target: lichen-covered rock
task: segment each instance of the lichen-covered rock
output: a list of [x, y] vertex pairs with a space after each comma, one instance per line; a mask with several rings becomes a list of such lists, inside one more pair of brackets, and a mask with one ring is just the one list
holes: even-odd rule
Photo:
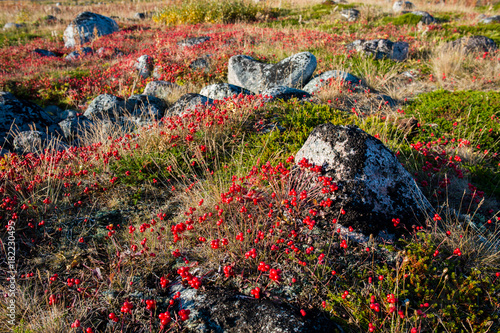
[[500, 15], [494, 15], [496, 16], [486, 17], [482, 18], [479, 22], [479, 23], [486, 24], [496, 23], [500, 23]]
[[389, 58], [396, 61], [403, 61], [407, 58], [409, 49], [409, 44], [405, 42], [397, 42], [395, 43], [387, 39], [375, 39], [373, 40], [357, 40], [347, 45], [346, 48], [349, 50], [355, 50], [358, 52], [363, 52], [367, 54], [371, 54], [377, 59]]
[[[119, 30], [118, 24], [112, 19], [108, 17], [90, 12], [81, 12], [68, 26], [64, 32], [63, 38], [65, 43], [65, 47], [74, 47], [89, 42], [98, 36], [103, 36], [113, 33]], [[93, 36], [96, 31], [97, 36]]]
[[24, 25], [23, 24], [19, 24], [11, 22], [8, 22], [7, 24], [6, 22], [3, 28], [4, 32], [5, 30], [18, 29], [24, 27]]
[[167, 113], [169, 116], [178, 115], [183, 115], [183, 114], [195, 111], [196, 109], [200, 109], [207, 105], [211, 105], [215, 102], [213, 100], [205, 96], [199, 94], [193, 93], [189, 93], [182, 96], [168, 109]]
[[300, 100], [309, 98], [312, 96], [308, 92], [301, 90], [284, 86], [276, 86], [266, 90], [261, 93], [266, 102], [274, 101], [278, 99], [286, 101], [293, 98], [296, 98]]
[[304, 86], [303, 90], [311, 94], [319, 90], [323, 87], [329, 84], [334, 80], [338, 81], [342, 81], [354, 85], [359, 85], [361, 80], [355, 76], [349, 73], [343, 71], [335, 70], [331, 70], [333, 71], [328, 71], [316, 76]]
[[408, 1], [396, 1], [393, 5], [393, 11], [395, 12], [399, 12], [412, 9], [415, 7], [414, 4]]
[[83, 135], [86, 131], [90, 129], [92, 125], [92, 121], [84, 116], [77, 116], [75, 111], [71, 111], [66, 119], [62, 120], [59, 124], [64, 134], [65, 138], [68, 142], [72, 142], [76, 140]]
[[350, 9], [346, 9], [341, 11], [340, 13], [347, 21], [352, 22], [357, 21], [359, 17], [360, 13], [359, 10], [357, 10], [352, 8]]
[[42, 49], [36, 49], [32, 51], [42, 57], [54, 57], [58, 56], [54, 53], [50, 51]]
[[85, 47], [80, 50], [82, 51], [73, 51], [65, 57], [65, 60], [68, 61], [73, 61], [77, 60], [82, 57], [87, 56], [93, 55], [93, 49], [90, 47]]
[[143, 92], [143, 95], [147, 95], [156, 97], [165, 100], [167, 100], [170, 95], [174, 89], [178, 88], [178, 85], [175, 84], [171, 82], [163, 81], [150, 81], [146, 86]]
[[[423, 211], [430, 210], [430, 205], [408, 171], [405, 170], [394, 154], [377, 139], [355, 126], [338, 126], [328, 123], [315, 128], [295, 157], [296, 164], [304, 158], [313, 164], [322, 166], [324, 175], [331, 178], [338, 186], [338, 190], [329, 195], [333, 203], [331, 208], [336, 217], [341, 208], [345, 211], [345, 215], [341, 215], [338, 222], [345, 226], [350, 226], [366, 235], [384, 233], [402, 233], [405, 227], [412, 231], [412, 225], [420, 225], [424, 220]], [[394, 227], [393, 219], [400, 218], [398, 226]]]
[[241, 87], [226, 83], [220, 83], [218, 84], [213, 84], [205, 87], [200, 91], [200, 95], [202, 95], [214, 100], [223, 100], [226, 98], [230, 98], [236, 95], [242, 94], [247, 95], [254, 94], [248, 90]]
[[[189, 332], [212, 332], [223, 333], [258, 332], [274, 333], [287, 332], [303, 333], [308, 332], [314, 333], [325, 332], [338, 333], [342, 332], [335, 323], [324, 316], [317, 310], [307, 311], [307, 317], [302, 316], [299, 309], [295, 309], [288, 305], [278, 303], [265, 299], [255, 299], [229, 290], [219, 289], [209, 289], [203, 292], [185, 288], [178, 284], [171, 286], [171, 294], [180, 293], [179, 304], [182, 304], [182, 308], [190, 311], [190, 320], [184, 323]], [[181, 310], [176, 306], [175, 311]]]
[[140, 122], [144, 120], [159, 120], [164, 114], [165, 110], [167, 106], [164, 100], [153, 96], [142, 94], [144, 95], [132, 95], [128, 100], [128, 110], [131, 116], [135, 121]]
[[64, 150], [68, 147], [62, 143], [55, 138], [40, 131], [29, 130], [27, 131], [23, 131], [17, 134], [14, 139], [13, 146], [15, 152], [19, 154], [25, 154], [32, 153], [37, 154], [41, 153], [46, 149]]
[[124, 114], [124, 112], [127, 108], [125, 101], [121, 98], [108, 94], [103, 94], [98, 96], [90, 103], [85, 112], [84, 116], [90, 119], [99, 118], [107, 118], [111, 119], [118, 118]]
[[190, 69], [197, 70], [203, 70], [207, 71], [210, 69], [210, 65], [209, 56], [204, 56], [199, 58], [198, 58], [191, 62], [189, 66]]
[[141, 55], [137, 60], [134, 66], [137, 71], [142, 78], [147, 78], [152, 75], [151, 74], [154, 68], [154, 58], [148, 55]]
[[422, 17], [420, 21], [421, 22], [424, 24], [431, 24], [436, 23], [436, 21], [434, 17], [427, 12], [423, 11], [412, 11], [411, 14], [420, 16]]
[[497, 46], [495, 42], [491, 39], [484, 36], [472, 36], [468, 37], [463, 37], [454, 41], [446, 43], [447, 47], [451, 47], [457, 49], [463, 49], [466, 53], [481, 52], [491, 52], [497, 50]]
[[317, 65], [316, 57], [309, 52], [302, 52], [289, 57], [275, 64], [267, 64], [257, 61], [249, 56], [243, 55], [239, 55], [231, 57], [228, 64], [228, 83], [245, 88], [255, 93], [259, 93], [267, 89], [277, 86], [286, 86], [292, 88], [302, 88], [310, 80]]
[[0, 92], [0, 146], [8, 148], [12, 144], [12, 140], [15, 135], [20, 132], [32, 130], [32, 129], [43, 133], [47, 132], [56, 136], [58, 135], [62, 135], [62, 131], [52, 118], [41, 108], [37, 105], [27, 101], [17, 99], [14, 95], [8, 92]]
[[187, 38], [183, 40], [178, 42], [177, 45], [184, 47], [191, 47], [202, 44], [203, 43], [210, 40], [210, 37], [206, 36], [202, 36], [200, 37], [193, 37]]

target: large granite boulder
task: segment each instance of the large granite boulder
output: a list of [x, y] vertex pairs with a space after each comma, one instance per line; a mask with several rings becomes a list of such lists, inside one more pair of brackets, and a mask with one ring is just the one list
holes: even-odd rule
[[228, 64], [228, 83], [245, 88], [255, 93], [259, 93], [267, 89], [277, 86], [286, 86], [292, 88], [302, 88], [310, 80], [317, 65], [316, 57], [309, 52], [302, 52], [289, 57], [275, 64], [268, 64], [257, 61], [249, 56], [243, 55], [239, 55], [231, 57]]
[[[68, 26], [64, 32], [63, 38], [65, 43], [65, 47], [74, 47], [91, 41], [96, 37], [111, 34], [119, 30], [118, 24], [112, 19], [108, 17], [90, 12], [81, 12]], [[97, 36], [94, 35], [95, 32]]]
[[355, 50], [358, 52], [362, 52], [367, 54], [371, 54], [377, 59], [389, 58], [396, 61], [403, 61], [407, 58], [409, 49], [409, 44], [405, 42], [397, 42], [395, 43], [387, 39], [377, 39], [365, 41], [367, 40], [357, 40], [351, 43], [346, 46], [348, 50]]
[[[430, 205], [408, 171], [406, 171], [394, 154], [377, 139], [355, 126], [336, 126], [328, 122], [315, 128], [295, 157], [296, 164], [305, 158], [310, 163], [322, 166], [324, 175], [331, 178], [338, 186], [338, 190], [327, 195], [334, 201], [331, 208], [339, 223], [345, 227], [351, 226], [358, 231], [366, 235], [373, 234], [402, 234], [405, 228], [412, 231], [412, 225], [420, 225], [425, 220], [423, 211], [430, 211]], [[391, 219], [399, 219], [400, 223], [395, 223]], [[343, 208], [345, 215], [338, 215]]]
[[90, 119], [96, 119], [94, 118], [105, 119], [115, 119], [123, 116], [125, 110], [127, 110], [127, 104], [124, 99], [108, 94], [103, 94], [96, 97], [88, 106], [85, 112], [84, 111], [84, 116]]
[[146, 86], [143, 92], [143, 95], [148, 95], [156, 97], [165, 100], [169, 99], [168, 98], [171, 94], [174, 89], [178, 88], [179, 87], [175, 84], [170, 82], [164, 81], [150, 81]]
[[17, 99], [14, 95], [8, 92], [0, 92], [0, 147], [10, 148], [13, 139], [16, 134], [20, 132], [34, 130], [44, 133], [49, 133], [55, 136], [59, 135], [62, 136], [62, 131], [52, 118], [40, 107], [37, 105], [27, 101]]
[[463, 49], [466, 53], [481, 52], [491, 52], [497, 50], [498, 48], [495, 42], [491, 39], [484, 36], [471, 36], [469, 37], [463, 37], [454, 41], [446, 43], [446, 46], [457, 49]]
[[168, 109], [167, 114], [170, 116], [178, 115], [179, 116], [190, 112], [194, 112], [196, 109], [200, 109], [205, 106], [214, 104], [213, 100], [205, 96], [199, 94], [193, 93], [189, 93], [182, 96]]
[[305, 91], [311, 94], [321, 89], [321, 88], [330, 84], [334, 81], [342, 81], [342, 82], [354, 85], [359, 85], [361, 80], [355, 76], [349, 73], [343, 71], [335, 70], [331, 70], [333, 71], [328, 71], [316, 76], [310, 81], [308, 83], [303, 89]]
[[243, 94], [248, 95], [254, 94], [248, 90], [241, 87], [226, 83], [220, 83], [218, 84], [213, 84], [205, 87], [200, 91], [200, 95], [202, 95], [214, 100], [222, 100], [233, 97], [235, 95]]

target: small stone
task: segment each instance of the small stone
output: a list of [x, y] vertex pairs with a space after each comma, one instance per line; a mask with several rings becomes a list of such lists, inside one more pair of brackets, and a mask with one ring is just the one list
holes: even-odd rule
[[154, 58], [148, 55], [141, 55], [137, 60], [134, 66], [137, 71], [138, 71], [140, 76], [145, 79], [149, 77], [154, 68]]
[[146, 17], [145, 13], [143, 13], [137, 12], [139, 13], [135, 13], [134, 17], [135, 19], [144, 20]]
[[359, 85], [361, 80], [355, 76], [349, 73], [337, 70], [331, 70], [333, 71], [328, 71], [314, 77], [303, 89], [305, 91], [311, 94], [318, 91], [323, 87], [329, 84], [334, 80], [338, 81], [342, 81], [349, 84], [355, 85]]
[[345, 18], [350, 22], [353, 22], [358, 20], [360, 14], [359, 10], [353, 9], [346, 9], [341, 11], [341, 15]]
[[205, 42], [210, 40], [211, 38], [207, 36], [203, 36], [201, 37], [193, 37], [187, 38], [183, 40], [178, 42], [177, 45], [184, 47], [191, 47], [205, 43]]
[[393, 4], [393, 11], [396, 12], [400, 12], [406, 10], [411, 10], [415, 7], [414, 4], [408, 1], [398, 1]]
[[500, 23], [500, 15], [496, 15], [494, 16], [482, 18], [479, 22], [480, 23], [485, 24]]

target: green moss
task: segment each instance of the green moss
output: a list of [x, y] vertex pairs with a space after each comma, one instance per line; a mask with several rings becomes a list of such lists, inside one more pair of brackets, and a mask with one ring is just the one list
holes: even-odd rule
[[382, 23], [386, 24], [391, 23], [396, 26], [409, 25], [417, 25], [420, 21], [422, 18], [422, 16], [417, 15], [409, 13], [394, 17], [386, 17], [382, 19]]

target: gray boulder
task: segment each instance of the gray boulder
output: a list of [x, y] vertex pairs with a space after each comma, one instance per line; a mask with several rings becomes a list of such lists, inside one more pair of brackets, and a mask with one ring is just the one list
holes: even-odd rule
[[139, 74], [142, 78], [147, 78], [152, 75], [151, 74], [154, 68], [154, 58], [148, 55], [141, 55], [137, 60], [134, 66], [137, 70]]
[[337, 70], [331, 70], [333, 71], [328, 71], [314, 77], [303, 89], [305, 91], [311, 94], [318, 91], [323, 87], [331, 83], [333, 80], [342, 81], [349, 84], [356, 85], [360, 85], [360, 79], [349, 73]]
[[202, 95], [214, 100], [222, 100], [233, 97], [235, 95], [243, 94], [248, 95], [254, 94], [246, 89], [231, 84], [223, 83], [218, 84], [213, 84], [205, 87], [200, 91], [200, 95]]
[[153, 96], [145, 95], [132, 95], [127, 102], [128, 106], [128, 110], [130, 114], [134, 121], [139, 122], [146, 120], [160, 119], [164, 114], [165, 110], [167, 106], [165, 102], [161, 99]]
[[47, 143], [47, 136], [45, 133], [38, 131], [34, 131], [28, 130], [30, 131], [23, 131], [17, 134], [15, 138], [13, 143], [14, 151], [20, 154], [33, 153], [37, 153], [43, 151]]
[[500, 23], [500, 15], [496, 15], [494, 16], [482, 18], [479, 22], [479, 23], [486, 24], [496, 23]]
[[436, 21], [434, 17], [427, 12], [423, 11], [413, 11], [410, 13], [414, 15], [420, 16], [422, 17], [420, 21], [421, 22], [424, 24], [432, 24], [436, 23]]
[[62, 135], [62, 131], [50, 116], [41, 108], [37, 105], [27, 101], [17, 99], [14, 95], [8, 92], [0, 92], [0, 147], [9, 147], [12, 143], [13, 138], [17, 133], [33, 129], [45, 133], [47, 132], [56, 135]]
[[167, 100], [170, 95], [172, 91], [178, 87], [176, 84], [170, 82], [164, 81], [150, 81], [146, 86], [143, 92], [143, 95], [147, 95], [156, 97], [165, 100]]
[[347, 45], [346, 48], [349, 50], [355, 50], [358, 52], [362, 52], [366, 54], [372, 54], [376, 59], [380, 59], [387, 58], [397, 61], [403, 61], [407, 58], [409, 49], [409, 44], [405, 42], [397, 42], [395, 43], [387, 39], [377, 39], [373, 40], [357, 40]]
[[11, 22], [9, 22], [5, 24], [3, 28], [4, 32], [5, 30], [18, 29], [24, 27], [24, 25], [23, 24], [19, 24]]
[[177, 45], [184, 47], [191, 47], [205, 43], [205, 42], [210, 40], [211, 38], [207, 36], [202, 36], [200, 37], [193, 37], [187, 38], [183, 40], [178, 42]]
[[71, 110], [64, 110], [59, 107], [55, 105], [50, 105], [46, 107], [45, 106], [44, 110], [53, 120], [54, 118], [54, 122], [58, 123], [63, 120], [67, 118], [70, 114], [70, 112], [75, 112]]
[[242, 55], [233, 56], [229, 59], [228, 68], [228, 83], [245, 88], [255, 93], [259, 93], [275, 86], [285, 86], [293, 88], [302, 88], [310, 79], [317, 65], [316, 57], [309, 52], [302, 52], [289, 57], [275, 64], [268, 64], [257, 61], [250, 56]]
[[208, 72], [210, 68], [210, 65], [209, 56], [204, 56], [199, 58], [198, 58], [191, 62], [189, 66], [190, 69], [197, 70], [204, 70]]
[[[96, 37], [111, 34], [119, 30], [118, 24], [112, 19], [102, 15], [89, 12], [81, 12], [68, 26], [64, 32], [63, 38], [65, 43], [65, 47], [74, 47], [91, 41]], [[96, 31], [97, 36], [93, 36]]]
[[412, 9], [415, 7], [412, 2], [406, 1], [396, 1], [393, 5], [393, 11], [395, 12], [399, 12]]
[[108, 94], [103, 94], [98, 96], [90, 103], [85, 112], [84, 116], [90, 119], [96, 119], [94, 118], [105, 119], [115, 119], [123, 116], [124, 112], [127, 108], [127, 103], [121, 98]]
[[53, 52], [42, 49], [36, 49], [32, 51], [42, 57], [54, 57], [58, 56], [54, 53]]
[[134, 17], [135, 19], [144, 20], [146, 17], [145, 13], [139, 12], [138, 12], [134, 14]]
[[77, 116], [75, 112], [71, 111], [68, 117], [59, 123], [59, 127], [60, 126], [64, 134], [65, 139], [69, 142], [73, 142], [83, 135], [86, 131], [90, 129], [92, 125], [92, 121], [84, 116]]
[[341, 14], [347, 21], [352, 22], [357, 21], [359, 17], [360, 13], [359, 10], [353, 9], [345, 9], [340, 12]]
[[85, 47], [78, 51], [73, 51], [65, 57], [65, 60], [68, 61], [75, 61], [82, 57], [86, 56], [93, 55], [93, 51], [91, 47]]
[[205, 106], [214, 104], [214, 101], [208, 97], [193, 93], [189, 93], [182, 96], [169, 108], [167, 112], [169, 116], [177, 115], [180, 116], [187, 113], [193, 112], [197, 109], [201, 109]]
[[276, 86], [263, 91], [261, 94], [265, 100], [265, 101], [269, 102], [277, 100], [281, 100], [286, 101], [293, 98], [296, 98], [300, 100], [309, 98], [312, 96], [308, 92], [301, 90], [284, 86]]
[[484, 36], [471, 36], [469, 37], [463, 37], [454, 41], [446, 43], [446, 46], [457, 49], [463, 49], [466, 53], [481, 52], [491, 52], [497, 50], [497, 46], [495, 42], [491, 39]]
[[[366, 235], [383, 233], [396, 234], [403, 234], [404, 227], [411, 231], [413, 225], [420, 225], [425, 219], [424, 211], [430, 211], [431, 207], [409, 172], [405, 170], [394, 154], [377, 139], [363, 131], [356, 126], [336, 126], [328, 122], [315, 128], [294, 158], [297, 164], [304, 158], [313, 164], [322, 166], [324, 175], [331, 178], [338, 186], [337, 190], [327, 195], [333, 202], [331, 211], [335, 217], [339, 218], [338, 222], [345, 227], [350, 226]], [[399, 218], [401, 223], [395, 228], [393, 219]], [[338, 216], [340, 209], [345, 210], [345, 215]]]

